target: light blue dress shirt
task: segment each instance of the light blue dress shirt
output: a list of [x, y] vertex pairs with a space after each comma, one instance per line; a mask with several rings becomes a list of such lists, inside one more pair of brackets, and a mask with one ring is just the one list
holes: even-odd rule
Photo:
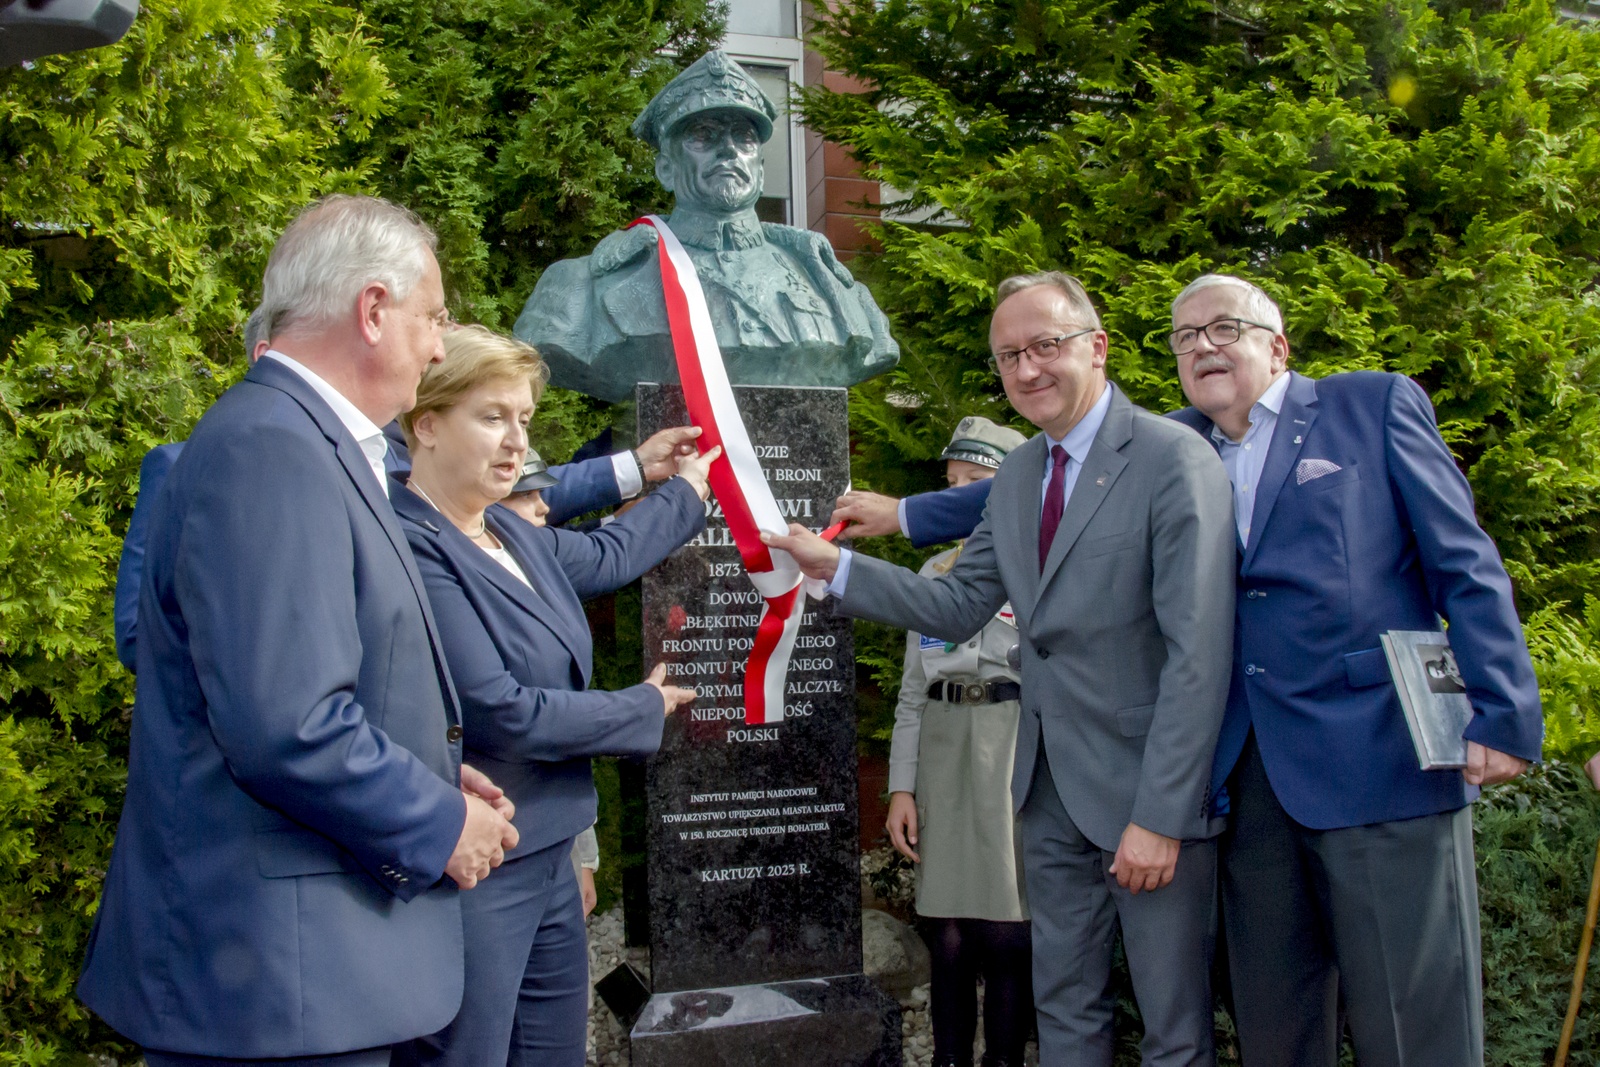
[[[1106, 381], [1098, 399], [1090, 411], [1059, 440], [1046, 436], [1049, 446], [1062, 445], [1069, 455], [1064, 476], [1063, 511], [1070, 498], [1085, 458], [1101, 428], [1110, 406], [1114, 385]], [[853, 553], [849, 549], [841, 548], [839, 561], [834, 578], [827, 585], [826, 592], [836, 597], [842, 596], [846, 589]], [[1044, 475], [1041, 482], [1041, 503], [1048, 488], [1052, 464], [1046, 461]], [[901, 521], [904, 530], [904, 513], [902, 500]]]
[[1289, 382], [1289, 374], [1283, 371], [1273, 382], [1251, 408], [1250, 425], [1242, 439], [1236, 443], [1218, 427], [1213, 426], [1211, 436], [1232, 484], [1236, 525], [1241, 545], [1248, 545], [1258, 483], [1263, 472], [1278, 417]]
[[[1087, 455], [1102, 426], [1110, 405], [1113, 387], [1108, 381], [1093, 408], [1059, 441], [1046, 435], [1047, 441], [1052, 448], [1057, 445], [1063, 446], [1069, 456], [1064, 476], [1063, 511], [1071, 496]], [[1053, 464], [1047, 461], [1041, 484], [1041, 503], [1047, 493]]]

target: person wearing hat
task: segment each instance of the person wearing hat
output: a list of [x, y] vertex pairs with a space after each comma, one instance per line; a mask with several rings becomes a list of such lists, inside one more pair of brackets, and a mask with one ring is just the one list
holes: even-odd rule
[[545, 526], [551, 508], [543, 498], [543, 491], [558, 485], [558, 479], [550, 470], [537, 451], [529, 446], [523, 464], [520, 478], [514, 485], [510, 493], [502, 502], [503, 506], [536, 527]]
[[[732, 384], [845, 387], [888, 370], [899, 357], [885, 317], [868, 292], [837, 259], [826, 239], [813, 231], [761, 221], [755, 208], [764, 191], [760, 147], [771, 138], [777, 110], [748, 73], [719, 49], [711, 51], [680, 74], [654, 98], [633, 123], [633, 132], [658, 152], [656, 175], [675, 200], [667, 223], [688, 252], [704, 290], [719, 347]], [[590, 256], [558, 262], [545, 271], [514, 327], [517, 336], [538, 348], [549, 364], [553, 383], [614, 402], [630, 396], [636, 383], [678, 381], [653, 228], [640, 225], [605, 237]]]
[[[935, 1067], [970, 1067], [976, 1026], [976, 981], [984, 978], [984, 1067], [1020, 1066], [1033, 1017], [1029, 912], [1021, 880], [1019, 839], [1013, 817], [1010, 782], [1020, 714], [1020, 677], [1012, 662], [1019, 633], [1009, 602], [970, 640], [954, 644], [908, 631], [905, 663], [891, 746], [887, 829], [895, 848], [917, 863], [916, 908], [932, 960], [931, 1009]], [[1024, 435], [978, 415], [962, 419], [942, 456], [952, 488], [992, 478], [1008, 453], [1025, 442]], [[964, 547], [960, 544], [926, 562], [920, 574], [934, 577], [949, 572]]]

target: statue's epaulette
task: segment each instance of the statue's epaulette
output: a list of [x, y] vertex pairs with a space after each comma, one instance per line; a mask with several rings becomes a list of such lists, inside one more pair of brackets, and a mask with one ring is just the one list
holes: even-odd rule
[[831, 245], [823, 235], [811, 230], [775, 223], [763, 222], [763, 231], [768, 241], [802, 255], [815, 256], [846, 288], [856, 283], [853, 275], [838, 259]]
[[658, 240], [658, 233], [653, 227], [641, 225], [611, 233], [601, 240], [589, 258], [590, 276], [600, 277], [611, 273], [639, 259], [646, 253], [654, 249]]

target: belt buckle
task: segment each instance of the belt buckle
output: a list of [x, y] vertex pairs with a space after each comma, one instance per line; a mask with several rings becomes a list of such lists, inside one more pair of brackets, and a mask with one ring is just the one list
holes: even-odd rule
[[969, 683], [964, 686], [964, 702], [970, 704], [977, 705], [985, 702], [986, 688], [983, 683]]

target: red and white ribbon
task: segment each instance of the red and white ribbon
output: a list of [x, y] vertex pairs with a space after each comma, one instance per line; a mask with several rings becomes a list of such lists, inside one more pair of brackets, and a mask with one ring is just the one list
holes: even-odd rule
[[710, 468], [709, 480], [751, 582], [763, 598], [764, 608], [744, 674], [745, 722], [752, 725], [776, 723], [784, 718], [787, 669], [805, 607], [801, 573], [790, 554], [761, 544], [761, 531], [785, 535], [789, 529], [758, 461], [733, 394], [702, 287], [691, 258], [663, 219], [649, 214], [631, 225], [651, 225], [659, 235], [659, 260], [668, 319], [679, 374], [691, 423], [703, 429], [696, 443], [702, 453], [720, 444], [724, 452]]

